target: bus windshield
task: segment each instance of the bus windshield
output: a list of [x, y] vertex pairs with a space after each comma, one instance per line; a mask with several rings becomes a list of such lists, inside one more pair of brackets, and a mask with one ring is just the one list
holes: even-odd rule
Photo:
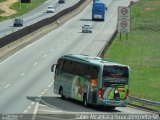
[[98, 5], [99, 4], [95, 5], [94, 5], [93, 9], [97, 12], [103, 12], [105, 8], [106, 7], [102, 4]]
[[104, 66], [103, 71], [103, 82], [104, 86], [107, 86], [105, 85], [109, 83], [112, 84], [122, 84], [126, 83], [124, 84], [128, 83], [129, 73], [128, 67], [120, 66]]

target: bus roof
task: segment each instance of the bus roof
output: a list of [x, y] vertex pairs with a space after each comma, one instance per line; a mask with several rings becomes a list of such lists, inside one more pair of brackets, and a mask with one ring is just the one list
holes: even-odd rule
[[104, 60], [103, 59], [99, 57], [95, 57], [81, 54], [68, 54], [70, 55], [66, 55], [62, 56], [62, 58], [66, 58], [71, 59], [77, 61], [75, 60], [80, 61], [92, 64], [104, 66], [105, 65], [112, 65], [110, 66], [114, 65], [117, 66], [115, 65], [119, 66], [123, 66], [128, 67], [127, 65], [120, 64], [108, 61]]
[[105, 4], [106, 3], [102, 0], [95, 0], [93, 3], [93, 4], [98, 3], [98, 4], [101, 3]]

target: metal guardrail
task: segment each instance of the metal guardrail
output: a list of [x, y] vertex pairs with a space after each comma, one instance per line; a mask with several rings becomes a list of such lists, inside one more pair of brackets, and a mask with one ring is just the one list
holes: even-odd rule
[[144, 105], [146, 104], [147, 105], [156, 106], [160, 107], [160, 102], [150, 101], [152, 100], [143, 99], [133, 96], [129, 96], [129, 99], [131, 102], [134, 101], [141, 103]]

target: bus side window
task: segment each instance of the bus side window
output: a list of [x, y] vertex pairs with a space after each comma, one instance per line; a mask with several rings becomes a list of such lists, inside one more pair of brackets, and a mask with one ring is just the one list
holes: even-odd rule
[[89, 76], [90, 76], [91, 79], [97, 79], [98, 77], [98, 71], [99, 71], [97, 67], [93, 66], [89, 66], [88, 64], [86, 71], [86, 75]]
[[73, 65], [72, 61], [66, 60], [64, 60], [63, 63], [62, 67], [60, 71], [61, 71], [61, 73], [65, 72], [66, 73], [71, 73], [71, 75], [73, 70], [72, 67], [73, 66], [72, 63]]

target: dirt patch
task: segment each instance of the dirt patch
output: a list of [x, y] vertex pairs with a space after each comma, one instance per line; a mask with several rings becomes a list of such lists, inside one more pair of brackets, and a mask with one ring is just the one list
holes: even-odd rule
[[12, 15], [16, 13], [16, 11], [12, 9], [10, 9], [10, 6], [14, 3], [18, 2], [18, 0], [10, 0], [0, 3], [0, 9], [4, 11], [4, 13], [0, 14], [0, 16], [3, 16], [4, 17]]

